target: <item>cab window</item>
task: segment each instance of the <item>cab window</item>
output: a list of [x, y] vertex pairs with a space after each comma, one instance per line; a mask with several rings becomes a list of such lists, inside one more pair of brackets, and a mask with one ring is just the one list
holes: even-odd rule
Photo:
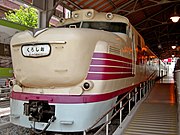
[[62, 27], [67, 28], [79, 28], [80, 26], [80, 22], [76, 23], [74, 23], [65, 25], [63, 26], [59, 26], [58, 28]]
[[126, 30], [127, 26], [127, 24], [120, 22], [83, 22], [82, 24], [82, 28], [88, 28], [102, 30], [113, 32], [118, 32], [127, 34]]

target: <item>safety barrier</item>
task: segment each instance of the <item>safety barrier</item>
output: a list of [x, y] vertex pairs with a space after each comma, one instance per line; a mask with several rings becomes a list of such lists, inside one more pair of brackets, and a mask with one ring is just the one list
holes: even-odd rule
[[[123, 118], [123, 112], [122, 112], [124, 108], [128, 106], [128, 114], [125, 116], [129, 115], [134, 106], [136, 106], [138, 102], [148, 94], [151, 88], [155, 81], [153, 80], [149, 80], [147, 81], [142, 83], [137, 87], [134, 89], [130, 91], [126, 94], [111, 108], [106, 112], [97, 120], [96, 121], [93, 125], [83, 132], [83, 135], [85, 135], [90, 131], [102, 120], [106, 118], [106, 122], [98, 129], [94, 135], [99, 135], [101, 131], [105, 128], [105, 135], [109, 135], [109, 126], [113, 118], [118, 114], [119, 114], [119, 127], [121, 127], [124, 119]], [[112, 116], [110, 116], [110, 112], [114, 111], [115, 110], [115, 111]], [[118, 107], [119, 105], [119, 109], [116, 109]], [[126, 100], [124, 103], [123, 100]]]

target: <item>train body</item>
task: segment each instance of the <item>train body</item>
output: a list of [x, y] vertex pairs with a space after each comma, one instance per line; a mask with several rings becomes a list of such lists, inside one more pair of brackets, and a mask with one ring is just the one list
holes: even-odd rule
[[[175, 87], [175, 91], [177, 96], [176, 97], [177, 103], [180, 103], [180, 59], [177, 59], [174, 69], [174, 73], [173, 71], [174, 75]], [[179, 106], [178, 105], [178, 110], [180, 110]]]
[[[12, 37], [11, 44], [11, 49], [14, 72], [16, 82], [12, 88], [11, 99], [11, 119], [12, 123], [29, 128], [35, 123], [35, 129], [43, 130], [50, 119], [54, 116], [56, 117], [48, 128], [47, 131], [64, 132], [70, 132], [83, 131], [90, 127], [101, 115], [116, 103], [118, 96], [133, 89], [142, 83], [150, 79], [155, 79], [159, 74], [161, 64], [158, 59], [148, 48], [145, 44], [143, 39], [140, 35], [129, 22], [127, 18], [119, 15], [108, 13], [98, 12], [91, 9], [83, 9], [85, 10], [74, 11], [71, 18], [61, 21], [58, 28], [49, 28], [38, 30], [21, 32]], [[105, 121], [103, 120], [98, 124], [101, 124]], [[162, 72], [161, 76], [165, 75]]]

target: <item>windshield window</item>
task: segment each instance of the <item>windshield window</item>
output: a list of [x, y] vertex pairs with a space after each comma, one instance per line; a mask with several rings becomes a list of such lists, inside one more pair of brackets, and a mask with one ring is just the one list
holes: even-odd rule
[[127, 24], [120, 22], [83, 22], [82, 27], [83, 28], [88, 28], [102, 30], [113, 32], [119, 32], [127, 34], [126, 33], [126, 28]]
[[60, 26], [58, 27], [71, 28], [79, 28], [80, 26], [80, 22], [76, 23], [75, 23], [64, 25], [65, 26]]

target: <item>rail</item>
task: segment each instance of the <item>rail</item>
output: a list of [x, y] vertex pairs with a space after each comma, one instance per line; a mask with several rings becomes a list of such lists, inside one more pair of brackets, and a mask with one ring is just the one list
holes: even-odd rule
[[[138, 101], [139, 101], [144, 97], [145, 97], [150, 89], [154, 83], [154, 80], [149, 80], [139, 85], [139, 90], [138, 87], [137, 87], [130, 91], [126, 94], [111, 108], [106, 112], [98, 119], [96, 120], [94, 124], [83, 132], [83, 135], [87, 135], [85, 134], [87, 133], [91, 130], [102, 120], [106, 118], [106, 122], [102, 125], [94, 135], [98, 135], [106, 126], [106, 131], [105, 129], [106, 134], [104, 135], [108, 135], [109, 133], [109, 125], [114, 117], [119, 113], [119, 124], [120, 128], [124, 119], [122, 121], [122, 111], [127, 104], [129, 105], [128, 113], [129, 115], [132, 109], [131, 106], [131, 102], [133, 98], [134, 100], [134, 105], [135, 107]], [[109, 113], [116, 109], [118, 105], [119, 107], [118, 111], [117, 109], [116, 112], [110, 117], [109, 118]], [[126, 97], [127, 101], [123, 103], [123, 101]], [[139, 93], [139, 100], [137, 101], [138, 97], [137, 96]]]
[[12, 126], [12, 123], [10, 121], [10, 116], [9, 118], [10, 112], [10, 107], [6, 107], [8, 108], [0, 108], [0, 129], [1, 131], [6, 128], [8, 128]]
[[0, 88], [0, 101], [7, 100], [9, 100], [10, 90], [10, 88], [8, 87], [4, 87], [6, 88]]
[[12, 123], [10, 122], [6, 122], [2, 124], [0, 124], [0, 130], [4, 129], [5, 128], [11, 127], [12, 125]]
[[1, 88], [0, 89], [0, 93], [3, 93], [10, 92], [10, 88], [8, 87], [3, 87]]

